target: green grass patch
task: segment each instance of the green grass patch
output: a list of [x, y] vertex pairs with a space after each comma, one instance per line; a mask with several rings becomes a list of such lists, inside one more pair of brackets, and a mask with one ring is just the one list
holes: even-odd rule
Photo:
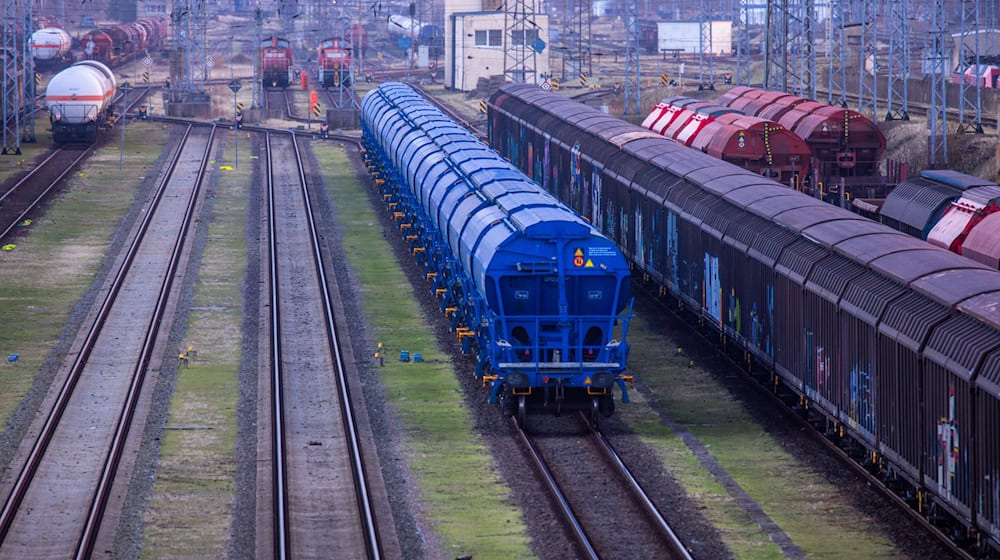
[[[677, 422], [690, 429], [737, 482], [810, 558], [895, 558], [899, 553], [886, 536], [869, 526], [871, 520], [850, 505], [842, 490], [830, 484], [808, 464], [785, 452], [780, 442], [763, 430], [712, 376], [698, 367], [688, 368], [688, 357], [674, 355], [675, 344], [665, 343], [663, 335], [651, 333], [640, 315], [633, 322], [630, 331], [630, 364], [636, 375]], [[780, 551], [701, 465], [671, 429], [662, 425], [657, 415], [639, 402], [644, 400], [637, 394], [636, 405], [621, 407], [624, 417], [648, 444], [657, 450], [668, 469], [680, 482], [695, 501], [703, 505], [706, 516], [718, 527], [725, 542], [738, 558], [784, 558]]]
[[[234, 498], [234, 479], [236, 472], [237, 405], [240, 394], [239, 380], [242, 334], [242, 307], [241, 282], [246, 266], [246, 237], [247, 209], [252, 167], [250, 142], [240, 143], [239, 148], [244, 165], [233, 171], [219, 171], [217, 160], [214, 173], [221, 173], [215, 194], [214, 205], [185, 336], [186, 343], [177, 353], [187, 352], [190, 345], [197, 354], [190, 358], [190, 367], [178, 369], [167, 421], [167, 430], [162, 440], [158, 468], [150, 505], [144, 515], [145, 529], [143, 555], [149, 558], [225, 558]], [[234, 153], [230, 147], [220, 159], [230, 159]]]
[[[0, 183], [14, 176], [30, 170], [36, 166], [43, 158], [42, 157], [51, 147], [51, 130], [46, 119], [36, 119], [36, 141], [32, 143], [23, 142], [20, 144], [21, 154], [16, 154], [10, 149], [6, 155], [0, 155]], [[13, 148], [13, 139], [9, 147]]]
[[[23, 234], [3, 243], [17, 245], [13, 250], [0, 252], [0, 343], [0, 417], [5, 421], [29, 389], [35, 375], [56, 344], [73, 307], [90, 286], [114, 232], [135, 199], [137, 187], [153, 167], [167, 136], [160, 125], [143, 123], [129, 127], [136, 132], [124, 157], [125, 172], [118, 171], [119, 150], [117, 145], [104, 147], [70, 178], [64, 190], [42, 215], [35, 215]], [[11, 354], [19, 354], [20, 360], [12, 364], [5, 359]]]
[[[502, 482], [488, 450], [473, 432], [471, 417], [465, 407], [450, 358], [438, 345], [415, 299], [413, 291], [382, 234], [382, 228], [362, 187], [355, 177], [343, 147], [321, 143], [315, 150], [343, 232], [342, 247], [362, 286], [363, 307], [378, 340], [386, 344], [387, 359], [379, 375], [405, 433], [409, 467], [419, 480], [421, 495], [429, 517], [440, 535], [448, 555], [474, 554], [477, 559], [503, 559], [532, 557], [524, 524], [519, 509], [510, 503], [510, 491]], [[402, 363], [397, 360], [399, 350], [423, 353], [424, 363]]]

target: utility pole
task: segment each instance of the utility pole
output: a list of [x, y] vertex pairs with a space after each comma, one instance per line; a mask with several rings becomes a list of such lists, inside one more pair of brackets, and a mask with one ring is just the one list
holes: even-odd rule
[[536, 84], [538, 79], [537, 66], [537, 55], [544, 47], [538, 34], [538, 29], [532, 19], [535, 14], [535, 5], [534, 0], [511, 0], [505, 3], [504, 68], [504, 73], [507, 78], [516, 83], [529, 83]]
[[736, 65], [735, 73], [733, 77], [733, 83], [739, 85], [750, 86], [751, 76], [750, 40], [749, 23], [749, 4], [750, 0], [734, 0], [734, 6], [735, 10], [734, 19], [737, 23], [736, 52], [735, 51]]
[[262, 87], [262, 62], [261, 58], [262, 34], [262, 11], [259, 2], [255, 5], [254, 16], [255, 25], [254, 30], [255, 34], [254, 53], [252, 94], [251, 107], [256, 110], [261, 107], [263, 102]]
[[850, 16], [850, 0], [830, 0], [831, 16], [828, 20], [828, 46], [829, 71], [828, 88], [828, 103], [832, 105], [836, 104], [843, 108], [847, 108], [846, 57], [846, 39], [845, 26]]
[[[979, 0], [962, 0], [962, 13], [959, 55], [960, 83], [960, 98], [958, 132], [973, 132], [979, 134], [984, 132], [981, 120], [981, 111], [980, 48], [978, 19], [979, 15]], [[967, 78], [966, 71], [971, 67], [971, 75]], [[972, 47], [969, 46], [970, 35], [972, 35]], [[968, 83], [971, 76], [974, 84]]]
[[[710, 0], [701, 0], [701, 13], [699, 17], [699, 90], [714, 90], [714, 72], [712, 68], [713, 59], [712, 46], [712, 9]], [[706, 67], [706, 57], [707, 59], [707, 70]]]
[[639, 45], [640, 33], [637, 0], [625, 0], [626, 16], [625, 20], [626, 32], [626, 62], [624, 92], [625, 99], [624, 108], [624, 116], [632, 114], [641, 115], [641, 96], [640, 85], [641, 81], [640, 70], [640, 60]]
[[948, 38], [945, 4], [945, 0], [933, 0], [931, 15], [929, 61], [932, 74], [930, 113], [928, 118], [930, 131], [929, 144], [929, 163], [931, 167], [946, 166], [948, 162], [947, 146], [946, 89], [946, 59], [945, 42]]
[[876, 119], [878, 115], [878, 85], [877, 76], [878, 72], [876, 23], [877, 11], [876, 0], [863, 0], [863, 12], [861, 24], [861, 60], [859, 66], [859, 94], [858, 111], [863, 114], [867, 114], [871, 119]]
[[21, 154], [20, 141], [21, 92], [20, 81], [23, 72], [22, 45], [18, 44], [17, 37], [17, 23], [21, 21], [20, 6], [12, 0], [3, 0], [3, 51], [0, 55], [3, 59], [2, 104], [4, 122], [2, 135], [3, 145], [1, 153], [5, 155], [14, 154]]
[[23, 105], [26, 109], [23, 120], [21, 141], [25, 143], [36, 143], [35, 119], [36, 91], [36, 82], [34, 58], [32, 51], [32, 32], [34, 28], [33, 21], [33, 0], [24, 0], [25, 26], [22, 61], [23, 61], [24, 99]]
[[889, 0], [889, 9], [888, 22], [890, 30], [888, 73], [887, 108], [885, 120], [909, 120], [908, 107], [908, 80], [910, 73], [908, 27], [908, 0]]

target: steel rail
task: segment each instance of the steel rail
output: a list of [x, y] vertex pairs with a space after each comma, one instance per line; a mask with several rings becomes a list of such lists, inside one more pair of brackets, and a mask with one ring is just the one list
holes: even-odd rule
[[895, 506], [927, 531], [954, 554], [966, 560], [977, 560], [975, 557], [952, 540], [940, 529], [933, 524], [885, 485], [881, 480], [852, 458], [834, 442], [829, 439], [802, 415], [792, 408], [772, 389], [758, 381], [742, 363], [734, 359], [731, 355], [719, 348], [718, 342], [709, 338], [695, 325], [688, 323], [677, 309], [661, 301], [655, 294], [636, 282], [643, 291], [661, 308], [690, 327], [690, 331], [738, 371], [757, 393], [768, 398], [782, 410], [786, 416], [794, 418], [811, 438], [822, 445], [857, 475], [890, 501]]
[[573, 511], [566, 498], [527, 432], [516, 425], [516, 419], [510, 418], [511, 426], [517, 434], [536, 470], [541, 477], [559, 513], [570, 532], [578, 551], [586, 558], [590, 560], [599, 560], [599, 557], [590, 540], [584, 531], [580, 522]]
[[672, 550], [680, 558], [684, 560], [693, 560], [691, 554], [669, 524], [662, 516], [657, 508], [619, 456], [603, 433], [593, 427], [582, 412], [578, 412], [579, 418], [588, 428], [595, 444], [608, 461], [625, 481], [638, 504], [646, 513], [652, 523], [665, 539]]
[[[149, 209], [145, 212], [136, 235], [125, 253], [125, 257], [114, 278], [107, 294], [84, 341], [81, 349], [73, 363], [40, 432], [33, 445], [28, 457], [0, 511], [0, 544], [5, 540], [35, 473], [54, 435], [60, 420], [66, 410], [74, 389], [93, 350], [100, 332], [103, 327], [137, 253], [142, 240], [148, 230], [154, 214], [165, 192], [167, 181], [165, 177], [153, 197]], [[170, 164], [171, 171], [178, 162], [184, 141], [181, 141]], [[183, 136], [185, 140], [190, 132], [190, 126]]]
[[368, 558], [378, 560], [383, 556], [366, 475], [366, 470], [360, 447], [360, 440], [357, 423], [352, 407], [352, 401], [336, 327], [332, 301], [322, 257], [319, 232], [314, 219], [313, 209], [307, 186], [306, 176], [296, 137], [292, 134], [292, 141], [295, 152], [300, 182], [305, 203], [316, 272], [322, 292], [324, 312], [327, 324], [327, 340], [336, 362], [336, 376], [340, 399], [342, 404], [341, 409], [346, 435], [348, 440], [358, 502], [361, 506], [361, 522], [366, 534]]
[[[216, 128], [212, 127], [192, 191], [187, 203], [181, 225], [176, 237], [166, 272], [162, 280], [152, 317], [147, 327], [140, 358], [133, 372], [132, 380], [104, 466], [77, 549], [76, 560], [82, 560], [91, 557], [121, 459], [124, 453], [126, 442], [145, 379], [145, 374], [151, 360], [176, 273], [181, 261], [185, 241], [195, 216], [195, 210], [212, 148]], [[184, 136], [177, 154], [181, 152], [189, 137], [190, 126]], [[172, 164], [164, 185], [168, 184], [179, 158]]]
[[291, 555], [288, 521], [287, 470], [285, 459], [284, 419], [281, 411], [283, 401], [282, 386], [280, 309], [278, 287], [279, 280], [277, 255], [275, 207], [275, 185], [270, 133], [265, 134], [267, 182], [271, 320], [271, 379], [272, 461], [274, 473], [273, 479], [274, 541], [273, 557], [283, 560]]

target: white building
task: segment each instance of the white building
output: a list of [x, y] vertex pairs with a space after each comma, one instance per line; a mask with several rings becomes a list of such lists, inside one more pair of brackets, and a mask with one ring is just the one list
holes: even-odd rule
[[[701, 22], [695, 21], [667, 21], [658, 23], [658, 50], [662, 52], [676, 50], [688, 53], [698, 53], [700, 48], [700, 36]], [[732, 21], [711, 21], [711, 37], [709, 52], [718, 55], [728, 55], [732, 49], [733, 29]]]
[[[461, 91], [470, 91], [476, 88], [479, 79], [503, 74], [506, 60], [505, 39], [505, 12], [496, 10], [496, 3], [489, 0], [445, 0], [444, 84], [448, 88]], [[527, 75], [523, 80], [528, 83], [540, 83], [544, 80], [541, 76], [549, 73], [549, 21], [547, 15], [536, 14], [525, 17], [537, 26], [513, 35], [511, 41], [525, 46], [524, 53]]]

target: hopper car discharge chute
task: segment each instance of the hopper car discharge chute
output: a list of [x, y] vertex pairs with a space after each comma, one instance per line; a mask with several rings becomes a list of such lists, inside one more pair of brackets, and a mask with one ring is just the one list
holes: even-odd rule
[[365, 95], [362, 105], [364, 155], [393, 216], [432, 283], [432, 289], [467, 350], [477, 350], [476, 376], [491, 388], [489, 402], [499, 402], [504, 412], [523, 424], [526, 411], [540, 409], [556, 412], [576, 408], [588, 410], [591, 422], [614, 413], [613, 385], [621, 389], [623, 402], [629, 402], [626, 389], [627, 328], [631, 316], [629, 265], [617, 247], [606, 237], [464, 129], [403, 84], [388, 83]]

